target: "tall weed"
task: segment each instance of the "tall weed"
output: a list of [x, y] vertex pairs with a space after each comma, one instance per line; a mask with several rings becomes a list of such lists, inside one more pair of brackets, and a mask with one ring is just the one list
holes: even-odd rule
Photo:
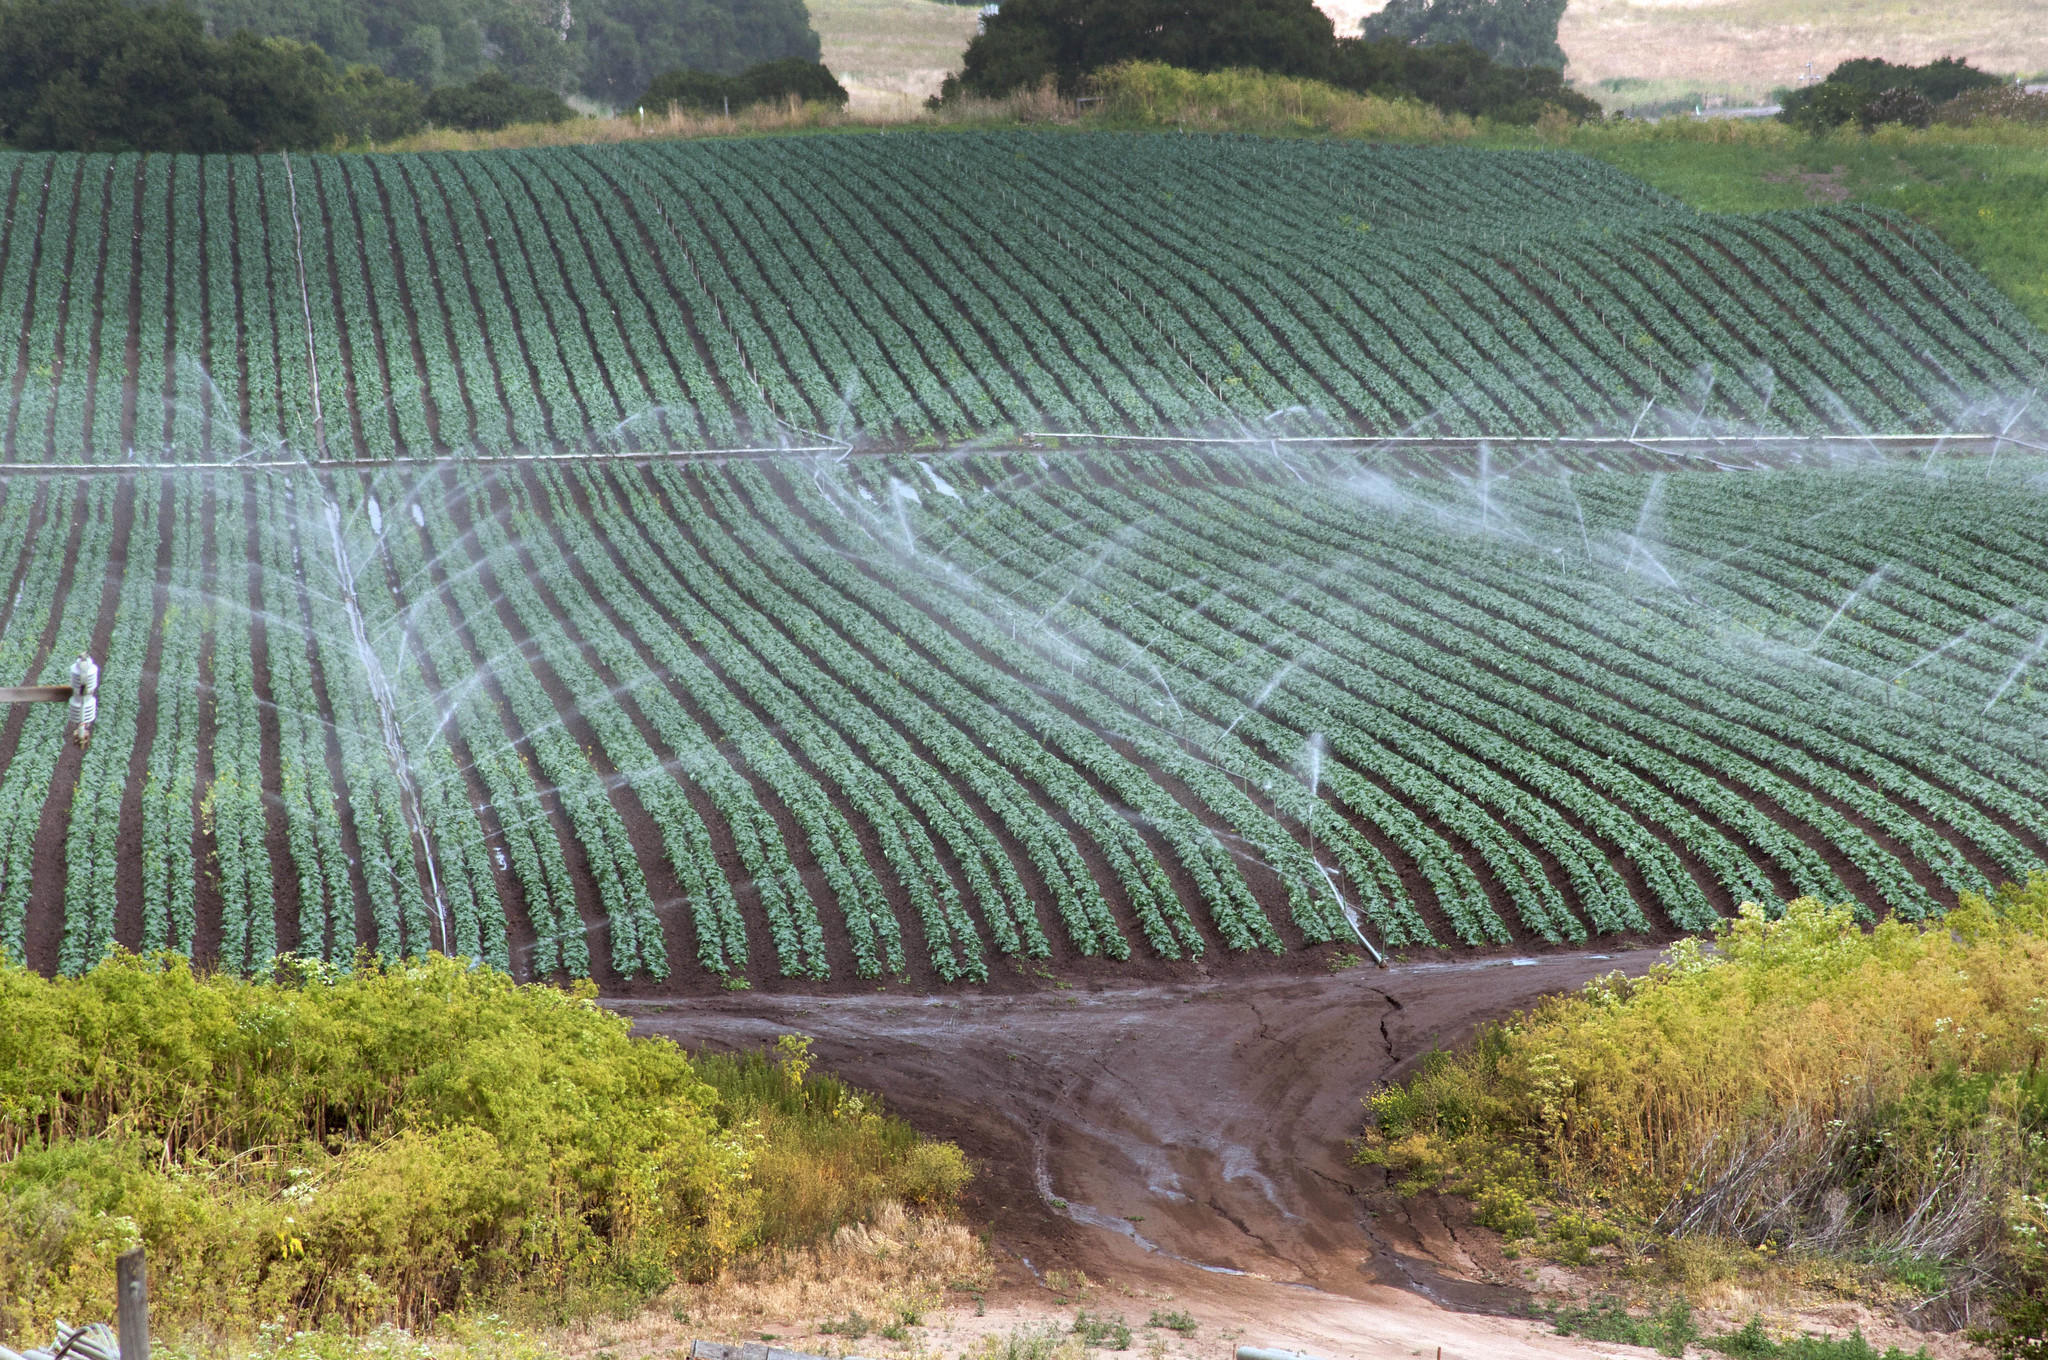
[[1485, 1220], [1517, 1237], [1604, 1221], [1647, 1232], [1738, 1240], [1752, 1247], [1862, 1259], [1894, 1279], [1917, 1278], [1933, 1298], [1930, 1320], [1979, 1320], [1992, 1295], [2048, 1276], [2041, 1235], [2048, 1226], [2048, 1073], [2048, 879], [1988, 900], [1968, 898], [1939, 924], [1888, 921], [1863, 931], [1848, 908], [1796, 901], [1776, 920], [1752, 903], [1709, 944], [1684, 940], [1644, 979], [1610, 975], [1484, 1032], [1467, 1052], [1433, 1054], [1410, 1082], [1373, 1092], [1358, 1159], [1383, 1166], [1408, 1189], [1450, 1187], [1471, 1195]]
[[863, 1097], [789, 1059], [692, 1060], [668, 1041], [632, 1038], [628, 1021], [598, 1007], [588, 984], [567, 993], [440, 957], [389, 967], [366, 959], [347, 972], [288, 962], [262, 981], [195, 973], [181, 957], [116, 955], [80, 978], [52, 979], [0, 964], [0, 1336], [37, 1333], [56, 1316], [95, 1316], [112, 1296], [113, 1257], [135, 1244], [149, 1249], [155, 1315], [233, 1333], [262, 1325], [414, 1326], [496, 1297], [584, 1301], [578, 1307], [619, 1308], [682, 1279], [706, 1279], [738, 1255], [822, 1236], [897, 1199], [944, 1206], [968, 1176], [956, 1148], [926, 1145]]

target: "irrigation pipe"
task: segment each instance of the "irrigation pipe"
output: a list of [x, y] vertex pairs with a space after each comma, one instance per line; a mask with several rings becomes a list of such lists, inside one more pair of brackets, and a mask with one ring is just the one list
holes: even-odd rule
[[[547, 463], [610, 463], [649, 464], [674, 461], [714, 461], [820, 455], [874, 457], [897, 456], [940, 456], [963, 451], [1005, 451], [981, 445], [928, 450], [857, 449], [846, 443], [601, 452], [462, 454], [370, 459], [263, 459], [78, 462], [0, 462], [0, 476], [19, 474], [77, 475], [193, 471], [407, 468], [431, 469], [448, 466]], [[2048, 446], [2005, 434], [1975, 433], [1873, 435], [1656, 436], [1652, 437], [1525, 435], [1493, 436], [1372, 436], [1204, 437], [1063, 431], [1019, 433], [1017, 439], [1260, 447], [1317, 444], [1464, 448], [1485, 444], [1643, 447], [1651, 450], [1840, 444], [1935, 445], [1957, 442], [2008, 445], [2048, 453]]]
[[1933, 443], [1967, 441], [1988, 441], [2028, 445], [2012, 436], [1994, 433], [1958, 433], [1881, 435], [1615, 436], [1530, 435], [1478, 436], [1376, 436], [1196, 437], [1064, 431], [1060, 432], [1023, 432], [1020, 439], [1060, 439], [1178, 444], [1263, 446], [1306, 444], [1363, 444], [1372, 445], [1475, 446], [1482, 444], [1533, 444], [1681, 446], [1741, 446], [1757, 444], [1870, 443]]
[[240, 459], [203, 461], [37, 462], [0, 462], [0, 474], [123, 474], [148, 471], [317, 470], [323, 469], [404, 468], [430, 469], [449, 466], [567, 462], [609, 462], [644, 463], [689, 460], [718, 460], [735, 457], [758, 458], [849, 452], [844, 444], [813, 446], [770, 446], [692, 450], [658, 450], [616, 453], [582, 452], [535, 454], [473, 454], [373, 459]]

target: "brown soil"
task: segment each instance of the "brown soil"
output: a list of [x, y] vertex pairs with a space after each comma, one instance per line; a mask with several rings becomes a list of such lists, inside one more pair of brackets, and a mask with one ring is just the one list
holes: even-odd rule
[[1392, 1291], [1413, 1291], [1442, 1309], [1520, 1315], [1528, 1302], [1493, 1238], [1457, 1202], [1389, 1196], [1377, 1171], [1348, 1164], [1345, 1145], [1360, 1129], [1360, 1098], [1433, 1048], [1457, 1043], [1479, 1025], [1608, 970], [1644, 971], [1657, 954], [1641, 950], [1359, 969], [1320, 976], [1244, 975], [1225, 980], [938, 996], [729, 994], [679, 1003], [652, 999], [610, 1002], [644, 1033], [666, 1036], [693, 1050], [755, 1049], [792, 1030], [812, 1035], [819, 1064], [882, 1097], [923, 1133], [956, 1141], [978, 1165], [966, 1212], [986, 1230], [1005, 1285], [1028, 1291], [1075, 1270], [1137, 1287], [1245, 1296], [1278, 1318], [1324, 1295], [1384, 1304]]

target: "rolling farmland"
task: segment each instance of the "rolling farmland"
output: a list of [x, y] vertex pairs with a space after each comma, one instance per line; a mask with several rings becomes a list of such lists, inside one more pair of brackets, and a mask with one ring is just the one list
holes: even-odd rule
[[[989, 981], [1047, 967], [1157, 967], [1302, 950], [1522, 947], [1698, 930], [1739, 903], [1812, 894], [1917, 918], [2043, 866], [2048, 820], [2037, 668], [2048, 634], [2038, 390], [2048, 341], [1927, 232], [1870, 209], [1709, 218], [1578, 157], [1223, 139], [948, 133], [390, 157], [1, 159], [0, 310], [19, 334], [0, 488], [0, 680], [55, 678], [81, 649], [101, 659], [101, 723], [87, 753], [63, 745], [59, 707], [14, 708], [0, 725], [0, 947], [45, 969], [79, 970], [116, 942], [258, 968], [280, 950], [330, 959], [448, 949], [532, 976], [593, 975], [609, 986]], [[1378, 437], [1729, 436], [1712, 461], [1667, 445], [1383, 442]], [[2005, 444], [1881, 446], [1840, 435], [1999, 430]], [[1764, 433], [1836, 435], [1829, 445], [1744, 444]]]
[[253, 454], [370, 461], [433, 454], [852, 445], [910, 449], [1031, 431], [1477, 434], [1942, 431], [2038, 385], [2048, 346], [2012, 307], [1928, 233], [1899, 216], [1856, 207], [1745, 218], [1701, 215], [1606, 166], [1565, 155], [1183, 137], [907, 134], [410, 156], [202, 158], [68, 155], [0, 157], [0, 315], [16, 335], [5, 462], [225, 461]]

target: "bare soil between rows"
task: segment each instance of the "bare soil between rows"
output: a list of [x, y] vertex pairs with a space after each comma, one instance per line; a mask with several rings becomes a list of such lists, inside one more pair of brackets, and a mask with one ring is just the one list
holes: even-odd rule
[[1374, 1303], [1405, 1290], [1444, 1310], [1521, 1315], [1529, 1303], [1492, 1238], [1457, 1201], [1394, 1196], [1377, 1170], [1350, 1164], [1348, 1143], [1361, 1129], [1361, 1098], [1435, 1048], [1459, 1044], [1478, 1027], [1608, 971], [1644, 972], [1660, 955], [1652, 949], [1357, 968], [1318, 976], [1279, 973], [1020, 993], [757, 995], [608, 1001], [643, 1034], [665, 1036], [694, 1052], [756, 1049], [793, 1030], [811, 1036], [819, 1065], [878, 1095], [924, 1134], [956, 1141], [978, 1168], [963, 1208], [987, 1236], [1003, 1288], [1038, 1290], [1059, 1270], [1144, 1288], [1230, 1294], [1255, 1311], [1300, 1307], [1307, 1291]]

